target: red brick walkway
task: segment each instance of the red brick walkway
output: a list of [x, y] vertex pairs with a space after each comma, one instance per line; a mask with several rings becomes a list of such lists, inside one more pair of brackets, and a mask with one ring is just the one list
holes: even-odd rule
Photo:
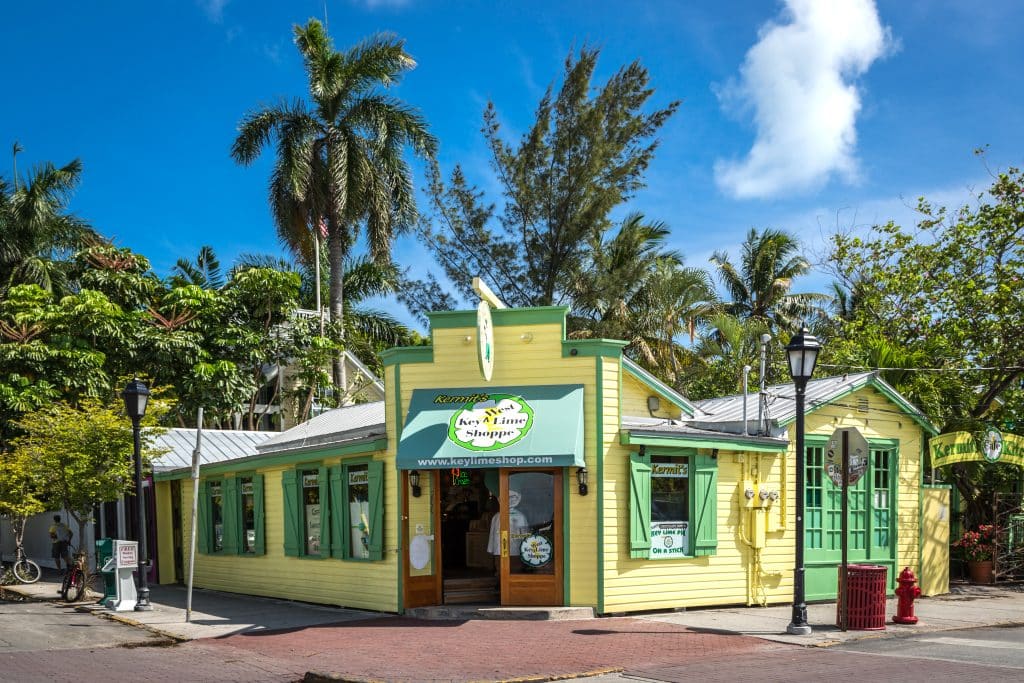
[[201, 642], [226, 648], [258, 651], [261, 655], [305, 664], [307, 670], [353, 679], [400, 681], [476, 681], [575, 675], [603, 670], [674, 666], [694, 661], [712, 661], [757, 652], [800, 649], [743, 636], [693, 632], [677, 625], [621, 618], [580, 621], [424, 621], [405, 618], [385, 618], [284, 632], [243, 634]]

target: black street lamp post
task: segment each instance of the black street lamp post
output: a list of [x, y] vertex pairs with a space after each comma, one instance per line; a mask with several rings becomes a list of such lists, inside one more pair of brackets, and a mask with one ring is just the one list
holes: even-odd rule
[[809, 635], [812, 628], [808, 625], [805, 595], [804, 538], [805, 495], [805, 441], [804, 434], [805, 392], [807, 383], [813, 374], [820, 346], [818, 340], [804, 327], [791, 340], [786, 348], [790, 373], [795, 385], [796, 411], [795, 429], [796, 433], [796, 507], [794, 592], [791, 623], [787, 626], [787, 633], [797, 635]]
[[150, 392], [144, 383], [135, 377], [125, 388], [121, 394], [125, 404], [126, 411], [132, 422], [134, 445], [133, 451], [136, 509], [134, 528], [135, 539], [138, 543], [138, 576], [138, 599], [135, 607], [135, 611], [152, 611], [152, 606], [149, 599], [148, 576], [148, 554], [143, 522], [144, 518], [144, 500], [142, 484], [142, 471], [140, 422], [145, 413]]

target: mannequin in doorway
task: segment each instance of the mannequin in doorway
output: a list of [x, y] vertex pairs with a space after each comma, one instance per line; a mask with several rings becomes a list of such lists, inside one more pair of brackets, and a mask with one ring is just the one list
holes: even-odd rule
[[[526, 516], [517, 508], [521, 500], [521, 496], [518, 491], [510, 490], [508, 495], [509, 501], [509, 554], [514, 557], [518, 557], [520, 553], [520, 546], [523, 539], [530, 529]], [[499, 509], [492, 516], [487, 551], [494, 556], [496, 574], [500, 573], [501, 553], [501, 543], [500, 536], [501, 522]]]

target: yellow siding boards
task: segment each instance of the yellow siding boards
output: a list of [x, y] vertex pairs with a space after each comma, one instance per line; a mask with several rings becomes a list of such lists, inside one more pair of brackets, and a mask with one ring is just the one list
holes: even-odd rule
[[174, 536], [172, 510], [171, 481], [157, 481], [155, 484], [156, 528], [158, 567], [159, 584], [170, 584], [175, 582], [174, 555]]
[[[397, 559], [397, 534], [395, 509], [396, 473], [393, 464], [384, 466], [385, 483], [384, 558], [380, 561], [368, 561], [290, 557], [284, 556], [283, 502], [281, 474], [287, 467], [257, 469], [264, 477], [265, 545], [266, 554], [262, 556], [243, 556], [231, 554], [197, 554], [194, 582], [198, 587], [237, 593], [275, 597], [355, 608], [393, 612], [398, 610], [397, 584], [395, 580]], [[182, 498], [191, 500], [192, 480], [182, 480]], [[183, 518], [183, 537], [188, 539], [191, 531], [189, 514]], [[327, 466], [338, 464], [346, 459], [330, 458], [320, 461]], [[387, 459], [383, 452], [372, 453], [374, 459]]]
[[657, 397], [656, 393], [631, 374], [623, 373], [622, 381], [621, 412], [622, 416], [655, 417], [669, 419], [679, 419], [681, 415], [681, 410], [664, 399], [659, 399], [660, 406], [658, 411], [651, 413], [648, 406], [648, 398], [653, 396]]

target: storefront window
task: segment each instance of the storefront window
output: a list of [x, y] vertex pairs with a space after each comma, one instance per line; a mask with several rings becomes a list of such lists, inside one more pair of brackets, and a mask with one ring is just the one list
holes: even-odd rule
[[242, 553], [256, 553], [255, 503], [255, 493], [252, 477], [242, 477], [240, 481], [242, 536]]
[[212, 543], [212, 552], [219, 552], [224, 550], [224, 505], [222, 483], [218, 481], [209, 483], [210, 505], [210, 524]]
[[314, 469], [301, 471], [303, 509], [304, 521], [303, 527], [305, 534], [305, 554], [315, 556], [320, 555], [321, 537], [321, 509], [319, 471]]
[[346, 467], [347, 477], [348, 526], [350, 535], [349, 552], [348, 557], [358, 559], [370, 559], [370, 544], [371, 524], [370, 519], [368, 465], [353, 465]]
[[554, 476], [548, 473], [535, 472], [510, 473], [507, 510], [509, 535], [510, 574], [551, 574], [555, 573], [554, 522]]
[[687, 458], [674, 458], [654, 456], [651, 465], [651, 556], [662, 558], [687, 556], [689, 552], [689, 464]]

